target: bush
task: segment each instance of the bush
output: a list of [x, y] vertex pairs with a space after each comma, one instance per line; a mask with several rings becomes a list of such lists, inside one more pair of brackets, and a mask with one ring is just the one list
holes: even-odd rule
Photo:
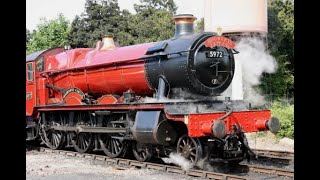
[[280, 138], [286, 137], [290, 138], [294, 138], [294, 105], [291, 105], [287, 103], [284, 103], [277, 101], [273, 103], [270, 109], [271, 109], [272, 116], [277, 117], [280, 121], [281, 125], [280, 130], [277, 134], [277, 137]]

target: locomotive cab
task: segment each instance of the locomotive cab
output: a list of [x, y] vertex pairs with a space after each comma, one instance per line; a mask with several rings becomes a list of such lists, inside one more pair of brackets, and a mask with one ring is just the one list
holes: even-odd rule
[[48, 89], [45, 86], [44, 80], [46, 79], [41, 76], [41, 74], [45, 69], [45, 60], [48, 56], [56, 54], [61, 52], [65, 49], [61, 48], [55, 48], [51, 49], [45, 50], [33, 53], [26, 56], [26, 140], [34, 140], [38, 135], [38, 115], [36, 111], [35, 112], [35, 107], [41, 105], [46, 104], [47, 100]]

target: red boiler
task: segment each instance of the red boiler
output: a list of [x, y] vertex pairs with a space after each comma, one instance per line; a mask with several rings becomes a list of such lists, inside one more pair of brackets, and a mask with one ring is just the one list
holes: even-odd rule
[[47, 60], [46, 67], [47, 71], [43, 73], [50, 75], [50, 84], [54, 85], [54, 86], [67, 89], [75, 87], [86, 93], [101, 95], [102, 94], [121, 94], [130, 89], [135, 92], [142, 95], [150, 95], [153, 91], [146, 80], [145, 69], [144, 65], [145, 61], [142, 57], [144, 56], [148, 48], [152, 47], [155, 43], [149, 43], [123, 47], [115, 47], [112, 37], [105, 37], [103, 40], [102, 47], [98, 41], [96, 49], [84, 48], [71, 50], [57, 54], [58, 55], [50, 56]]

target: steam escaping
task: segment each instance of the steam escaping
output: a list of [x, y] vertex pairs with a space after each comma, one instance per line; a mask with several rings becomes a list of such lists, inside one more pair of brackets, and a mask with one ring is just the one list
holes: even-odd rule
[[185, 101], [204, 100], [217, 100], [217, 97], [215, 96], [210, 96], [210, 97], [198, 94], [194, 94], [194, 93], [188, 91], [181, 88], [172, 88], [169, 93], [170, 97], [166, 98], [166, 97], [159, 99], [151, 97], [145, 97], [141, 99], [141, 102], [147, 103], [166, 102], [177, 102]]
[[244, 95], [244, 101], [253, 105], [251, 106], [260, 106], [265, 104], [265, 100], [259, 89], [257, 89], [257, 85], [261, 84], [261, 78], [263, 73], [274, 73], [277, 69], [277, 64], [276, 60], [272, 57], [268, 51], [267, 52], [266, 46], [262, 39], [255, 37], [243, 37], [237, 43], [236, 48], [240, 53], [235, 55], [235, 61], [239, 61], [241, 63], [242, 71], [242, 75]]
[[210, 163], [205, 160], [207, 159], [201, 159], [197, 162], [196, 166], [200, 168], [201, 169], [205, 170], [206, 171], [217, 171], [217, 168], [216, 168], [210, 164]]
[[183, 170], [187, 171], [192, 168], [192, 163], [185, 158], [179, 153], [170, 153], [169, 158], [161, 158], [165, 163], [170, 164], [172, 163], [173, 164], [180, 166]]
[[[170, 164], [174, 164], [180, 167], [184, 170], [187, 171], [191, 169], [193, 165], [192, 165], [191, 161], [188, 160], [181, 155], [181, 153], [170, 153], [169, 158], [160, 158], [165, 162], [163, 163]], [[206, 171], [219, 171], [219, 167], [222, 166], [218, 164], [215, 166], [211, 164], [205, 159], [199, 159], [195, 166]]]

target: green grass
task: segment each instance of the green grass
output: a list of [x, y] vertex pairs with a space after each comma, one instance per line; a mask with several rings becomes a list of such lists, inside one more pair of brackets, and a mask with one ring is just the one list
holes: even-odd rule
[[280, 138], [286, 137], [294, 139], [294, 105], [290, 105], [286, 103], [278, 102], [280, 101], [274, 101], [270, 109], [272, 114], [272, 116], [276, 117], [280, 120], [280, 124], [281, 124], [280, 130], [277, 134], [277, 137]]

